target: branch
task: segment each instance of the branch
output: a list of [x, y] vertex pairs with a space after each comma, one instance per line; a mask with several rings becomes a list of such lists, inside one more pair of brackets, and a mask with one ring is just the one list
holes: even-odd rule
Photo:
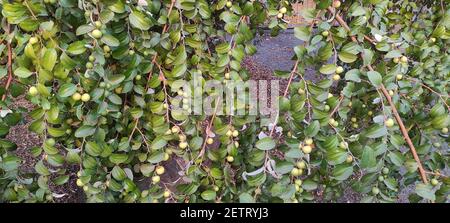
[[[402, 120], [393, 102], [391, 97], [386, 89], [383, 84], [380, 87], [380, 88], [383, 94], [386, 98], [390, 105], [393, 114], [400, 128], [402, 134], [410, 149], [415, 160], [418, 165], [419, 172], [423, 182], [428, 184], [428, 180], [426, 174], [416, 150], [410, 138]], [[343, 27], [348, 31], [350, 31], [349, 27], [339, 14], [336, 13], [335, 17], [339, 24]], [[354, 36], [350, 36], [353, 42], [358, 42], [356, 38]], [[330, 6], [327, 10], [333, 13], [333, 9]], [[368, 65], [369, 70], [374, 71], [374, 70], [371, 65]], [[373, 44], [372, 40], [370, 42]], [[364, 38], [367, 39], [371, 39], [369, 38]]]
[[[8, 57], [7, 62], [8, 74], [8, 78], [5, 87], [5, 92], [1, 100], [3, 101], [5, 100], [8, 93], [7, 92], [9, 88], [12, 81], [12, 55], [11, 42], [7, 40], [6, 39], [7, 47], [7, 51]], [[10, 24], [7, 24], [7, 28], [6, 31], [7, 37], [10, 33]]]

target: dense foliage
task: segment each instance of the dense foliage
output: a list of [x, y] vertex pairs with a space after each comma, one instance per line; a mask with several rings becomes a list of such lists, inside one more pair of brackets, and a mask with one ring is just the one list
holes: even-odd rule
[[[43, 146], [29, 149], [39, 160], [35, 166], [35, 173], [22, 173], [18, 167], [22, 161], [14, 153], [16, 146], [7, 140], [0, 140], [0, 200], [7, 202], [48, 202], [61, 195], [53, 193], [48, 185], [66, 185], [70, 180], [69, 167], [78, 167], [76, 184], [83, 189], [87, 202], [282, 202], [336, 201], [348, 187], [364, 195], [363, 202], [395, 202], [401, 190], [412, 186], [411, 202], [428, 201], [447, 202], [450, 186], [448, 175], [449, 78], [450, 6], [448, 0], [423, 2], [378, 0], [344, 1], [318, 0], [316, 9], [305, 9], [301, 15], [313, 25], [294, 28], [294, 35], [305, 43], [294, 48], [295, 65], [291, 71], [276, 71], [274, 75], [288, 80], [287, 88], [279, 99], [280, 111], [275, 128], [260, 125], [261, 117], [253, 115], [190, 115], [189, 97], [197, 89], [180, 89], [183, 79], [248, 81], [250, 75], [241, 65], [243, 58], [256, 52], [253, 40], [264, 27], [269, 27], [273, 35], [288, 27], [285, 17], [292, 14], [292, 1], [224, 0], [43, 0], [2, 0], [0, 4], [1, 14], [0, 76], [4, 83], [12, 75], [12, 84], [1, 89], [4, 98], [1, 111], [0, 136], [6, 136], [10, 127], [22, 121], [27, 110], [13, 107], [14, 98], [24, 94], [36, 107], [28, 114], [33, 120], [29, 128], [42, 136]], [[310, 81], [303, 78], [306, 72], [312, 72], [318, 81]], [[166, 176], [168, 168], [175, 168], [176, 178]], [[199, 94], [210, 95], [210, 90]]]

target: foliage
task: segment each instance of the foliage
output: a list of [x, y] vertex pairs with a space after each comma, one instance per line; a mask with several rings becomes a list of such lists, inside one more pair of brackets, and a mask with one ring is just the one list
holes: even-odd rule
[[[179, 80], [249, 80], [249, 73], [240, 66], [243, 58], [256, 52], [252, 41], [263, 26], [268, 26], [274, 35], [287, 27], [285, 16], [293, 13], [289, 1], [263, 1], [149, 0], [130, 1], [118, 0], [45, 0], [2, 0], [1, 5], [2, 32], [0, 49], [2, 60], [8, 57], [6, 45], [13, 46], [13, 70], [16, 88], [10, 87], [10, 94], [30, 85], [27, 97], [36, 107], [28, 115], [34, 119], [29, 128], [43, 137], [42, 147], [32, 149], [32, 154], [39, 159], [35, 167], [36, 174], [21, 173], [18, 169], [20, 161], [14, 154], [14, 143], [1, 140], [0, 187], [3, 201], [50, 201], [57, 196], [48, 185], [66, 185], [70, 179], [69, 167], [79, 167], [76, 184], [83, 188], [87, 202], [299, 202], [315, 201], [320, 195], [324, 201], [336, 201], [348, 186], [364, 195], [363, 202], [394, 202], [403, 188], [413, 184], [416, 193], [410, 196], [410, 201], [417, 202], [423, 199], [446, 202], [450, 183], [444, 172], [448, 167], [449, 87], [450, 64], [448, 52], [450, 21], [450, 6], [440, 1], [420, 5], [406, 0], [398, 1], [379, 0], [343, 1], [340, 6], [329, 0], [316, 1], [318, 8], [303, 10], [303, 17], [316, 26], [295, 27], [294, 35], [305, 43], [294, 48], [296, 64], [291, 72], [275, 72], [289, 79], [287, 94], [280, 98], [279, 131], [259, 125], [261, 120], [254, 115], [232, 116], [185, 115], [178, 106], [188, 92], [180, 89]], [[422, 183], [418, 171], [419, 165], [414, 159], [390, 104], [382, 91], [385, 86], [409, 134], [423, 166], [435, 180], [430, 183]], [[1, 117], [0, 129], [3, 136], [7, 135], [9, 127], [19, 122], [24, 111], [18, 110]], [[179, 178], [168, 181], [168, 163], [176, 163]], [[350, 26], [350, 32], [336, 21], [337, 11]], [[311, 69], [319, 81], [311, 82], [302, 77]], [[11, 107], [12, 98], [7, 98], [2, 105], [2, 112]], [[9, 72], [1, 67], [0, 76], [5, 79]]]

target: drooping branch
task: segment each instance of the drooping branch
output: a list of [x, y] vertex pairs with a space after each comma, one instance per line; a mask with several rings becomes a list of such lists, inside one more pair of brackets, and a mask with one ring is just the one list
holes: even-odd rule
[[[404, 139], [405, 139], [415, 160], [418, 165], [418, 169], [422, 180], [424, 183], [428, 183], [428, 178], [427, 180], [426, 172], [423, 167], [414, 145], [411, 140], [403, 122], [395, 106], [389, 93], [383, 84], [380, 87], [380, 88], [383, 94], [386, 98], [389, 104], [393, 114], [399, 126]], [[334, 12], [334, 8], [328, 7], [328, 11], [335, 14], [335, 18], [341, 26], [345, 28], [348, 32], [351, 30], [349, 26], [347, 24], [337, 12]], [[351, 36], [352, 41], [354, 42], [358, 42], [356, 38], [357, 37]], [[373, 41], [370, 38], [365, 36], [365, 39], [372, 43], [373, 45]], [[370, 65], [368, 65], [369, 70], [374, 71], [373, 67]]]
[[[7, 57], [7, 62], [8, 78], [5, 85], [5, 90], [4, 95], [3, 95], [1, 100], [3, 101], [5, 100], [8, 93], [8, 90], [12, 81], [12, 53], [11, 42], [7, 40], [6, 39], [7, 49], [7, 53], [8, 59]], [[10, 33], [10, 24], [7, 24], [6, 35], [8, 36]]]

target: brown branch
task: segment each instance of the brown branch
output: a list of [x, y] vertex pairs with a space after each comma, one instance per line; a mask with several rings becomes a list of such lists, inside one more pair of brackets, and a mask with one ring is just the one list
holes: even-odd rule
[[[386, 98], [390, 105], [393, 114], [400, 128], [402, 134], [410, 149], [415, 160], [418, 165], [419, 172], [423, 182], [428, 184], [428, 180], [426, 174], [419, 157], [413, 143], [412, 142], [410, 138], [402, 120], [392, 100], [392, 99], [384, 85], [382, 84], [380, 88], [383, 94]], [[343, 27], [348, 31], [350, 31], [349, 27], [339, 14], [336, 13], [335, 17], [339, 24]], [[358, 42], [356, 38], [354, 36], [350, 36], [353, 42]], [[368, 65], [369, 70], [374, 71], [374, 70], [371, 65]], [[331, 13], [334, 10], [330, 7], [328, 9]]]
[[[4, 95], [3, 95], [1, 100], [3, 101], [5, 100], [8, 93], [8, 90], [12, 81], [13, 76], [12, 73], [12, 53], [11, 42], [7, 40], [6, 39], [7, 45], [7, 51], [8, 57], [7, 61], [8, 77], [5, 87], [5, 90]], [[9, 35], [10, 33], [10, 24], [7, 24], [6, 34]]]

